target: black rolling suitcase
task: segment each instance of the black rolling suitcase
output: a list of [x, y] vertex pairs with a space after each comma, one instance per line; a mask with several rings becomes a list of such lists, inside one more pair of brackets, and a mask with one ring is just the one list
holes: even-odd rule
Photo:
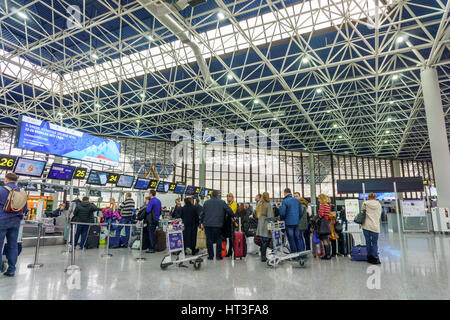
[[354, 241], [352, 236], [351, 234], [346, 232], [347, 233], [343, 233], [339, 234], [338, 245], [338, 253], [343, 255], [346, 256], [350, 254], [351, 250], [351, 249], [354, 245]]
[[89, 228], [88, 234], [85, 246], [86, 249], [97, 248], [99, 248], [100, 234], [100, 225], [91, 225]]

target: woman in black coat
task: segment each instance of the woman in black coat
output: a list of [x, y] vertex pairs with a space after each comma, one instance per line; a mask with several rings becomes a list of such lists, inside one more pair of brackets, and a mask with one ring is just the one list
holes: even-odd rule
[[184, 198], [185, 205], [181, 211], [181, 218], [183, 222], [184, 226], [183, 236], [185, 248], [190, 248], [193, 255], [197, 254], [198, 250], [199, 249], [195, 249], [196, 245], [197, 232], [199, 224], [199, 216], [195, 206], [193, 204], [191, 198]]

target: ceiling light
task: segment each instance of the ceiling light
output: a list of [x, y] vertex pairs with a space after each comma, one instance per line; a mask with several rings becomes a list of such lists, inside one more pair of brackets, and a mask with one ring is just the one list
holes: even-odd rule
[[145, 98], [145, 93], [143, 92], [139, 95], [143, 98]]
[[257, 104], [259, 104], [260, 101], [258, 99], [254, 99], [254, 103]]
[[384, 143], [387, 144], [388, 142], [388, 140], [384, 140]]
[[397, 36], [396, 42], [398, 43], [402, 43], [404, 41], [404, 37], [403, 36], [399, 36], [398, 38]]
[[154, 41], [154, 37], [152, 35], [148, 35], [147, 37], [149, 41]]
[[233, 78], [233, 76], [230, 72], [227, 76], [228, 81], [229, 80], [232, 80]]
[[137, 129], [135, 129], [135, 133], [138, 133], [140, 131]]
[[341, 139], [342, 137], [342, 135], [340, 135], [337, 137]]
[[320, 93], [318, 94], [322, 93], [323, 90], [321, 88], [317, 88], [319, 89], [316, 89], [316, 93]]
[[337, 124], [333, 124], [333, 128], [337, 128], [339, 126]]
[[218, 12], [217, 16], [219, 20], [223, 20], [225, 18], [225, 14], [222, 12]]
[[309, 62], [309, 58], [307, 57], [303, 57], [302, 59], [302, 63], [305, 64], [307, 64]]
[[388, 134], [391, 132], [388, 130], [386, 130], [385, 133]]
[[390, 117], [388, 118], [387, 119], [388, 122], [392, 121], [392, 118]]
[[399, 76], [397, 75], [393, 75], [392, 78], [392, 80], [396, 81], [397, 79], [398, 81]]
[[58, 112], [57, 115], [61, 117], [63, 116], [63, 113], [62, 112]]
[[139, 119], [135, 121], [138, 123], [138, 125], [141, 121]]
[[17, 11], [17, 15], [21, 18], [24, 19], [28, 19], [28, 16], [23, 12], [19, 11], [18, 13]]
[[95, 105], [94, 103], [94, 107], [99, 108], [101, 108], [101, 104], [100, 103], [96, 103]]
[[91, 55], [92, 59], [96, 60], [100, 57], [95, 53], [92, 53]]
[[389, 102], [391, 105], [395, 103], [392, 101]]
[[327, 110], [326, 113], [331, 113], [331, 110]]

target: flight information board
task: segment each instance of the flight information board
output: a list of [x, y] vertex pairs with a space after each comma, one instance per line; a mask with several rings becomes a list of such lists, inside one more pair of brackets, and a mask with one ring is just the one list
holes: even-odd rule
[[19, 158], [15, 167], [14, 172], [19, 175], [29, 176], [36, 177], [41, 177], [44, 170], [45, 169], [46, 161], [42, 161], [23, 158]]

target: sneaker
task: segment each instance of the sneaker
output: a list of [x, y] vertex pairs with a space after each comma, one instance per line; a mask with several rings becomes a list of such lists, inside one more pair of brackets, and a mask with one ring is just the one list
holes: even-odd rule
[[9, 277], [14, 277], [14, 273], [10, 273], [6, 272], [2, 275]]

